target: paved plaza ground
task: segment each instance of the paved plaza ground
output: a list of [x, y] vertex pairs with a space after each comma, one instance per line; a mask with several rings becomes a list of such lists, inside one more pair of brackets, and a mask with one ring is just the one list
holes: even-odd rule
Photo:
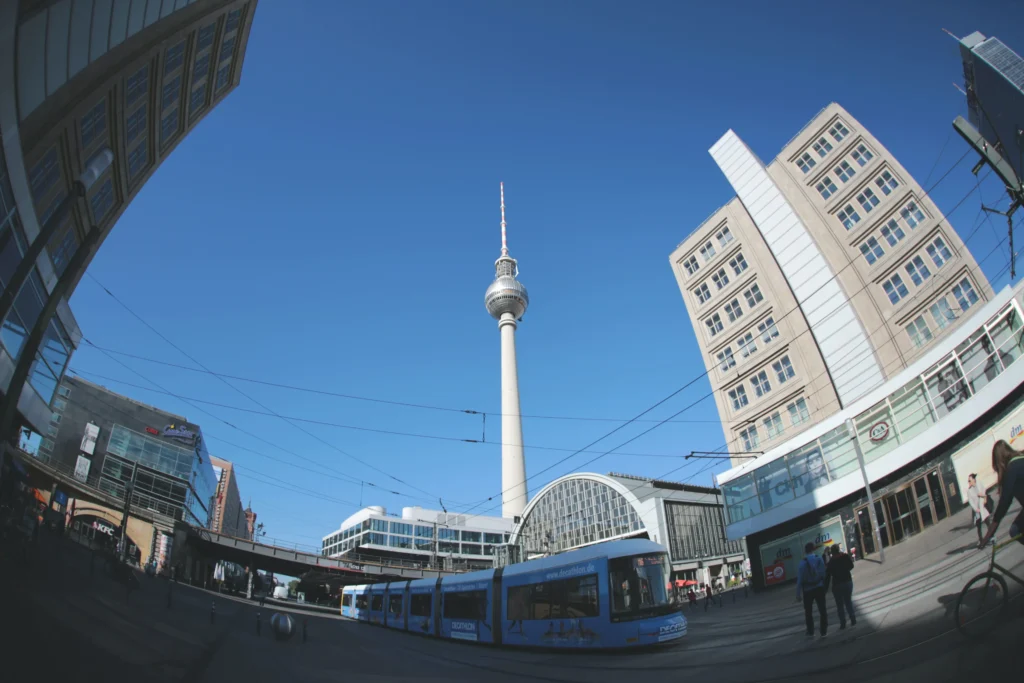
[[[347, 621], [335, 616], [292, 611], [298, 623], [307, 622], [309, 640], [303, 643], [300, 635], [285, 643], [273, 641], [267, 621], [276, 608], [142, 576], [140, 589], [130, 595], [104, 575], [98, 561], [93, 575], [87, 549], [43, 535], [28, 561], [4, 556], [0, 562], [5, 637], [0, 640], [0, 664], [7, 680], [20, 681], [69, 677], [82, 681], [146, 683], [150, 681], [335, 681], [545, 681], [593, 683], [628, 680], [640, 673], [647, 681], [713, 680], [717, 683], [756, 681], [964, 681], [1004, 673], [1019, 679], [1020, 648], [1024, 641], [1024, 618], [1014, 618], [1002, 625], [990, 643], [967, 643], [953, 626], [952, 610], [963, 584], [987, 564], [988, 554], [976, 549], [977, 536], [962, 513], [889, 550], [884, 565], [872, 557], [856, 563], [854, 603], [859, 612], [857, 626], [839, 632], [831, 595], [828, 600], [832, 625], [827, 639], [805, 637], [802, 612], [791, 586], [765, 594], [726, 594], [722, 605], [686, 611], [690, 632], [678, 646], [650, 652], [610, 654], [521, 651], [438, 641]], [[1014, 545], [1000, 555], [1001, 563], [1024, 576], [1024, 547]], [[256, 635], [256, 613], [263, 619], [262, 634]], [[1020, 612], [1024, 600], [1016, 599], [1011, 611]]]

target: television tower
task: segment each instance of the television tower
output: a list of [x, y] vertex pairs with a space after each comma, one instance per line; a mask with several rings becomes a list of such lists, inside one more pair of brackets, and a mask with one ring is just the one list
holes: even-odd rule
[[502, 242], [501, 253], [495, 264], [495, 279], [486, 290], [485, 305], [490, 315], [498, 320], [501, 342], [502, 484], [502, 516], [508, 518], [521, 517], [527, 502], [526, 474], [520, 408], [515, 340], [515, 331], [529, 304], [529, 299], [526, 288], [516, 278], [518, 274], [517, 261], [509, 256], [507, 245], [503, 182], [500, 186], [501, 230]]

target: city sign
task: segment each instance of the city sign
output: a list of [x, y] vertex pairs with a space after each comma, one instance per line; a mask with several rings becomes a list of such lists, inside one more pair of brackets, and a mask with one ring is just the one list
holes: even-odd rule
[[888, 435], [890, 427], [886, 421], [880, 421], [871, 427], [869, 434], [869, 437], [872, 442], [882, 442]]
[[91, 461], [82, 455], [79, 455], [77, 459], [74, 473], [74, 477], [81, 482], [87, 482], [88, 476], [91, 466]]
[[80, 445], [80, 450], [84, 453], [91, 456], [94, 454], [95, 448], [99, 433], [99, 427], [92, 423], [88, 423], [85, 427], [84, 433]]
[[160, 435], [160, 431], [158, 429], [151, 427], [147, 426], [145, 429], [147, 433], [151, 434], [152, 435]]
[[192, 445], [198, 445], [198, 438], [197, 434], [185, 425], [177, 425], [173, 423], [166, 426], [163, 431], [163, 436], [180, 440]]
[[796, 578], [797, 565], [804, 556], [804, 548], [807, 543], [814, 543], [815, 553], [819, 554], [834, 544], [841, 544], [844, 537], [841, 518], [837, 516], [784, 538], [764, 544], [760, 547], [760, 552], [765, 585], [769, 586]]

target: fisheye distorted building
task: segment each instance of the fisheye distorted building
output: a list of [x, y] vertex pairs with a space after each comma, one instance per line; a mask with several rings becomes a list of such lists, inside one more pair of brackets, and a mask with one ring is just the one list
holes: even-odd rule
[[767, 167], [731, 129], [709, 151], [738, 195], [704, 221], [673, 252], [670, 259], [706, 365], [730, 454], [765, 451], [818, 423], [902, 371], [955, 331], [964, 318], [993, 297], [989, 283], [959, 236], [907, 169], [850, 113], [834, 102], [807, 123]]
[[[82, 335], [67, 302], [93, 256], [133, 198], [172, 151], [239, 84], [249, 33], [258, 0], [109, 0], [105, 2], [10, 0], [0, 3], [0, 214], [0, 282], [6, 290], [24, 257], [38, 239], [46, 242], [5, 320], [0, 355], [0, 385], [6, 389], [26, 339], [54, 289], [72, 262], [77, 263], [21, 396], [17, 406], [22, 419], [38, 433], [45, 433], [50, 415], [49, 402]], [[101, 169], [83, 188], [77, 181], [88, 167]]]

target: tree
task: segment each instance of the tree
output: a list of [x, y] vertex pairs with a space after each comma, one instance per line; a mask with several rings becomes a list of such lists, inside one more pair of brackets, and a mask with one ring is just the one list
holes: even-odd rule
[[294, 579], [288, 583], [289, 595], [293, 596], [297, 594], [300, 581], [296, 579]]

